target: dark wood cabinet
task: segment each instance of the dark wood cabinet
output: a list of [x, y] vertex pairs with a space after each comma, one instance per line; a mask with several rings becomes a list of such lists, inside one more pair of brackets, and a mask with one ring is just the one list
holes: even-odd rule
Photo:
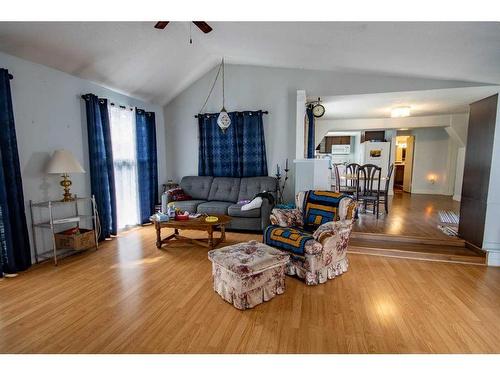
[[385, 131], [381, 130], [382, 131], [366, 131], [362, 133], [361, 138], [361, 143], [365, 142], [366, 141], [378, 141], [382, 142], [385, 141]]
[[465, 159], [460, 211], [459, 234], [462, 238], [479, 247], [482, 247], [488, 192], [491, 165], [498, 99], [498, 94], [471, 104], [470, 109], [467, 143]]
[[351, 137], [349, 136], [325, 136], [319, 145], [317, 146], [316, 150], [320, 152], [321, 153], [330, 153], [331, 151], [332, 145], [350, 145], [351, 143]]

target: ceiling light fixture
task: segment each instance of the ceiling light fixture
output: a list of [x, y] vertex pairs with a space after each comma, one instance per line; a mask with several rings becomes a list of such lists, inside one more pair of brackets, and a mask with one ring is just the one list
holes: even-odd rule
[[410, 107], [408, 106], [402, 106], [400, 107], [395, 107], [391, 109], [391, 117], [393, 118], [406, 117], [410, 116]]
[[198, 117], [202, 114], [205, 108], [218, 80], [219, 76], [222, 70], [222, 108], [217, 118], [217, 124], [224, 134], [226, 130], [231, 124], [231, 119], [225, 108], [225, 91], [224, 62], [223, 58], [221, 63], [219, 66], [215, 79], [211, 87], [207, 97], [201, 109], [200, 109]]

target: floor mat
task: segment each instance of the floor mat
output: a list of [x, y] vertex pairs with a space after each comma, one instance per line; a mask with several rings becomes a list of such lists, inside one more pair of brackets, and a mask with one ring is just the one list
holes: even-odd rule
[[439, 213], [440, 220], [442, 223], [449, 224], [457, 224], [458, 226], [459, 220], [459, 214], [453, 211], [445, 210], [440, 210]]
[[442, 232], [448, 236], [457, 237], [458, 235], [458, 228], [457, 226], [447, 225], [438, 225], [438, 227]]

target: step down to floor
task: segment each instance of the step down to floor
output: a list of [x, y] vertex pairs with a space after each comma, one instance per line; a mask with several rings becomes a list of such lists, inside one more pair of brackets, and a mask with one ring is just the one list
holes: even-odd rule
[[351, 238], [353, 238], [374, 241], [394, 242], [407, 243], [419, 244], [434, 245], [441, 245], [462, 247], [466, 246], [465, 241], [459, 238], [432, 238], [428, 237], [408, 236], [386, 234], [378, 233], [356, 232], [351, 232]]
[[401, 237], [397, 236], [391, 236], [388, 240], [386, 235], [373, 236], [372, 234], [367, 234], [353, 233], [349, 245], [348, 252], [352, 253], [412, 259], [436, 261], [475, 264], [483, 265], [487, 262], [485, 255], [467, 248], [463, 240], [459, 246], [460, 240], [452, 240], [449, 244], [447, 240], [433, 239], [428, 239], [416, 237], [411, 238], [406, 236]]

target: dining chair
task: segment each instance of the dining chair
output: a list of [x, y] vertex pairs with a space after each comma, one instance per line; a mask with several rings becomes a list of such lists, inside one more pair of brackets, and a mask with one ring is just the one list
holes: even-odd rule
[[360, 164], [355, 163], [351, 163], [346, 165], [346, 175], [355, 176], [356, 176], [356, 178], [347, 178], [346, 181], [346, 186], [342, 187], [341, 186], [341, 191], [347, 193], [349, 193], [355, 195], [357, 191], [358, 182], [357, 177], [357, 175], [358, 171], [361, 166]]
[[340, 192], [341, 188], [340, 175], [337, 163], [333, 163], [332, 168], [333, 174], [333, 178], [335, 182], [335, 186], [334, 191], [336, 192]]
[[381, 203], [384, 203], [384, 206], [386, 214], [388, 214], [388, 193], [390, 185], [390, 182], [392, 175], [394, 167], [394, 163], [392, 163], [389, 168], [387, 176], [386, 175], [385, 185], [384, 189], [380, 191], [381, 195]]
[[376, 218], [378, 219], [379, 214], [380, 194], [381, 168], [373, 164], [366, 164], [359, 167], [357, 173], [357, 180], [358, 184], [357, 186], [356, 197], [358, 201], [362, 201], [365, 209], [370, 202], [373, 206], [373, 214], [376, 214]]

